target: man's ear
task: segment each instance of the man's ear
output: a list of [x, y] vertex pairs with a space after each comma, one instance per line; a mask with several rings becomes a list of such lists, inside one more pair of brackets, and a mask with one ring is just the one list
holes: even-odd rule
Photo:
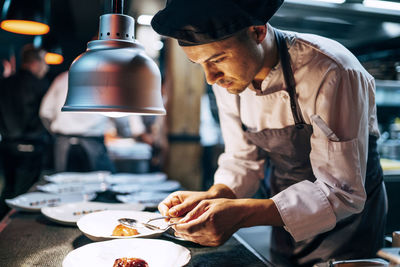
[[253, 31], [253, 36], [255, 37], [255, 41], [259, 44], [266, 38], [267, 32], [267, 25], [259, 25], [255, 26], [252, 26], [251, 29], [252, 33]]

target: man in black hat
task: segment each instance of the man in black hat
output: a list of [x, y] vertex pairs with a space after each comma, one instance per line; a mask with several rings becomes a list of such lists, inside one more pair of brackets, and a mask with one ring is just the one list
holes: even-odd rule
[[[271, 247], [273, 254], [289, 259], [292, 264], [306, 266], [332, 259], [349, 259], [374, 257], [378, 249], [382, 246], [386, 211], [385, 201], [386, 197], [376, 144], [379, 133], [377, 124], [374, 94], [375, 87], [374, 80], [348, 50], [337, 42], [319, 36], [281, 31], [269, 25], [268, 21], [284, 1], [272, 0], [172, 0], [152, 19], [152, 26], [159, 34], [176, 38], [189, 59], [203, 67], [208, 84], [212, 84], [217, 101], [226, 151], [219, 157], [219, 167], [215, 174], [213, 186], [207, 192], [174, 192], [159, 205], [160, 212], [171, 217], [181, 217], [181, 224], [174, 226], [177, 236], [205, 245], [215, 246], [223, 243], [239, 228], [260, 225], [273, 225]], [[249, 199], [257, 190], [264, 177], [263, 166], [267, 160], [271, 169], [269, 178], [272, 197], [268, 199]]]

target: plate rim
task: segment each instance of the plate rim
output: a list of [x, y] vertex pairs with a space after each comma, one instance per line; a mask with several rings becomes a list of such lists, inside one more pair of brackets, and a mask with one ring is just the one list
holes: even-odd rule
[[[71, 183], [73, 182], [69, 182], [61, 181], [57, 182], [52, 179], [52, 177], [54, 177], [58, 175], [68, 175], [68, 173], [71, 174], [82, 175], [93, 174], [91, 175], [99, 174], [97, 175], [104, 174], [104, 177], [102, 181], [103, 183], [107, 177], [111, 175], [111, 172], [109, 171], [104, 170], [99, 171], [83, 172], [82, 172], [59, 172], [48, 175], [44, 175], [44, 180], [48, 182], [57, 183]], [[92, 182], [87, 182], [90, 183]]]
[[[138, 190], [134, 191], [127, 191], [119, 190], [115, 190], [115, 187], [123, 187], [127, 185], [122, 183], [118, 184], [112, 184], [109, 186], [109, 190], [112, 192], [122, 194], [128, 194], [140, 192], [164, 192], [171, 193], [181, 188], [181, 184], [179, 181], [173, 180], [165, 180], [159, 183], [149, 184], [138, 184], [140, 185], [135, 184], [131, 185], [132, 187], [137, 186], [138, 188]], [[144, 190], [140, 188], [142, 186], [146, 188], [155, 184], [162, 184], [164, 183], [168, 183], [172, 185], [171, 188], [173, 189], [163, 190]]]
[[[22, 197], [26, 197], [28, 195], [46, 195], [59, 198], [65, 197], [71, 195], [79, 195], [84, 196], [84, 195], [88, 196], [87, 202], [93, 199], [98, 195], [94, 192], [88, 193], [78, 193], [62, 194], [58, 194], [43, 192], [33, 191], [35, 192], [29, 192], [21, 194], [11, 199], [5, 199], [6, 204], [10, 207], [19, 211], [30, 212], [40, 212], [40, 211], [42, 207], [41, 206], [36, 208], [30, 208], [23, 206], [17, 205], [13, 202], [17, 199]], [[64, 204], [71, 203], [73, 202], [61, 202], [61, 204]]]
[[[148, 202], [144, 201], [144, 203], [140, 202], [141, 201], [130, 202], [126, 202], [123, 200], [125, 197], [129, 197], [135, 193], [131, 193], [125, 194], [119, 193], [115, 196], [117, 200], [123, 203], [137, 203], [141, 204], [145, 206], [145, 208], [157, 208], [159, 204], [160, 203], [154, 204], [151, 203], [153, 202]], [[152, 193], [165, 193], [166, 197], [172, 193], [170, 192], [163, 192], [157, 191]], [[141, 191], [137, 192], [136, 193], [141, 193], [139, 192]]]
[[75, 204], [80, 204], [85, 205], [83, 204], [93, 203], [101, 205], [137, 205], [140, 209], [133, 211], [142, 211], [146, 208], [143, 204], [137, 203], [110, 203], [95, 201], [82, 201], [78, 202], [75, 202], [65, 203], [59, 206], [53, 207], [42, 207], [40, 210], [43, 215], [51, 221], [64, 225], [75, 226], [77, 226], [77, 222], [80, 218], [78, 220], [74, 221], [65, 221], [59, 220], [56, 218], [48, 215], [45, 211], [51, 209], [55, 209], [60, 208], [64, 206]]

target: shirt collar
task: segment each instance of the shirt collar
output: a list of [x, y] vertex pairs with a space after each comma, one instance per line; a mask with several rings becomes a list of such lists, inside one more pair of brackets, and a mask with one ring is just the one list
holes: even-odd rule
[[[265, 78], [261, 84], [261, 90], [257, 90], [257, 95], [264, 95], [273, 93], [277, 91], [278, 91], [276, 86], [272, 87], [273, 88], [270, 87], [273, 77], [280, 74], [282, 75], [282, 84], [284, 84], [281, 61], [279, 59], [279, 61], [271, 70]], [[291, 59], [292, 63], [297, 61], [297, 50], [293, 49], [293, 45], [295, 41], [295, 36], [292, 32], [282, 31], [285, 37], [285, 38], [289, 52], [290, 51]], [[286, 86], [282, 87], [281, 88], [281, 89], [285, 87]], [[293, 63], [292, 66], [294, 65]]]

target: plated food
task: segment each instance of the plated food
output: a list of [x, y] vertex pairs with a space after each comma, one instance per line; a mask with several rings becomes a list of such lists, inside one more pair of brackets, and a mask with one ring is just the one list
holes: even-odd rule
[[118, 224], [114, 229], [112, 233], [112, 236], [131, 236], [138, 235], [139, 233], [137, 229], [125, 226], [121, 224]]
[[113, 267], [149, 267], [149, 266], [146, 261], [143, 260], [139, 258], [128, 258], [124, 257], [126, 258], [120, 258], [115, 260]]
[[96, 212], [107, 210], [119, 210], [136, 211], [140, 211], [144, 209], [144, 205], [136, 203], [114, 203], [94, 202], [90, 201], [88, 202], [79, 202], [64, 204], [60, 205], [56, 207], [45, 207], [41, 208], [41, 213], [51, 221], [65, 225], [76, 225], [77, 221], [85, 215]]
[[78, 248], [68, 253], [68, 254], [64, 259], [62, 265], [64, 267], [85, 267], [89, 266], [104, 267], [111, 267], [115, 265], [116, 260], [126, 258], [126, 259], [135, 258], [145, 261], [149, 267], [181, 267], [187, 264], [191, 258], [189, 250], [182, 246], [169, 241], [154, 239], [132, 238], [130, 239], [120, 239], [91, 243]]
[[[138, 234], [129, 236], [125, 235], [113, 235], [113, 230], [120, 224], [117, 219], [124, 218], [132, 218], [141, 221], [148, 221], [149, 219], [159, 217], [160, 213], [137, 211], [109, 210], [89, 214], [82, 217], [77, 223], [78, 228], [90, 239], [94, 241], [101, 241], [115, 239], [122, 239], [146, 237], [151, 238], [160, 236], [166, 230], [154, 230], [144, 227], [137, 228]], [[152, 222], [152, 224], [161, 228], [166, 228], [167, 222], [163, 220], [159, 220]]]

